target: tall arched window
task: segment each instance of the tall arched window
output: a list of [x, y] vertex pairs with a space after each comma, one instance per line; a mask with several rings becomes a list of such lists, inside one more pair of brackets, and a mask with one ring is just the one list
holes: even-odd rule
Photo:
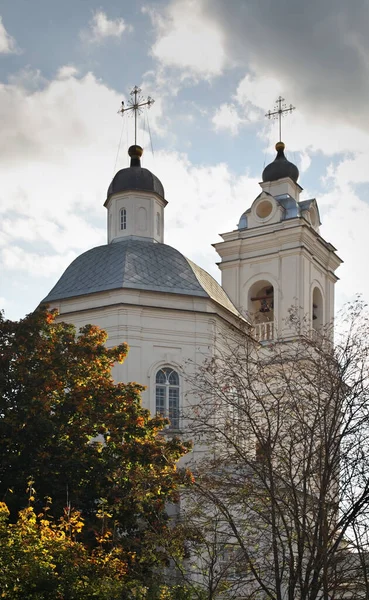
[[120, 228], [121, 230], [125, 230], [127, 227], [127, 213], [126, 208], [122, 208], [120, 211]]
[[315, 287], [313, 291], [312, 304], [312, 323], [313, 329], [318, 330], [323, 326], [323, 299], [322, 294], [319, 288]]
[[179, 402], [180, 390], [178, 373], [170, 367], [163, 367], [157, 372], [156, 377], [155, 399], [156, 401], [156, 413], [168, 418], [170, 421], [169, 428], [174, 429], [179, 429]]
[[160, 235], [160, 215], [158, 211], [156, 214], [156, 231], [157, 235]]

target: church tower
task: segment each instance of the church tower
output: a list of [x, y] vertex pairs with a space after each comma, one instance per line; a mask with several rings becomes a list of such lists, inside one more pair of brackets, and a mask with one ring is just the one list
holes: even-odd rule
[[335, 271], [342, 261], [336, 254], [336, 249], [319, 234], [320, 219], [316, 199], [300, 200], [301, 187], [298, 183], [299, 172], [296, 166], [287, 159], [284, 153], [285, 146], [283, 142], [278, 142], [275, 147], [277, 152], [276, 159], [265, 168], [262, 175], [261, 192], [241, 217], [236, 230], [221, 235], [223, 241], [214, 245], [221, 258], [219, 265], [222, 275], [222, 286], [238, 309], [251, 320], [255, 327], [254, 334], [261, 342], [279, 338], [288, 338], [292, 331], [288, 324], [291, 307], [296, 310], [300, 319], [307, 319], [311, 328], [317, 330], [332, 321], [334, 314], [334, 285], [337, 280]]
[[129, 148], [128, 153], [130, 157], [130, 166], [117, 172], [109, 187], [105, 204], [108, 212], [108, 243], [117, 242], [125, 238], [152, 241], [164, 243], [164, 209], [167, 204], [165, 199], [163, 186], [158, 178], [149, 170], [141, 167], [141, 157], [144, 150], [136, 144]]

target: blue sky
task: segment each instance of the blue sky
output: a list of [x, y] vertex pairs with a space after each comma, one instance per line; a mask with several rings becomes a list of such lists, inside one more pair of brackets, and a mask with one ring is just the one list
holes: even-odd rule
[[[273, 159], [278, 133], [277, 123], [264, 118], [280, 93], [297, 109], [282, 122], [288, 158], [298, 164], [304, 198], [317, 197], [323, 224], [321, 234], [334, 245], [345, 262], [338, 270], [337, 307], [360, 292], [369, 301], [369, 279], [367, 275], [367, 241], [369, 225], [369, 112], [366, 104], [369, 93], [369, 45], [368, 36], [369, 0], [356, 0], [354, 10], [343, 0], [301, 2], [292, 0], [172, 0], [147, 2], [70, 0], [15, 0], [3, 3], [0, 12], [0, 305], [9, 318], [19, 318], [34, 309], [73, 259], [83, 251], [106, 242], [106, 215], [103, 205], [114, 170], [127, 165], [127, 148], [133, 141], [133, 120], [117, 116], [120, 103], [136, 83], [156, 102], [141, 118], [138, 142], [145, 147], [144, 162], [163, 182], [169, 204], [166, 209], [165, 239], [219, 279], [218, 258], [211, 244], [219, 241], [219, 233], [234, 229], [240, 216], [258, 194], [262, 168]], [[152, 155], [147, 122], [150, 126], [154, 151]]]

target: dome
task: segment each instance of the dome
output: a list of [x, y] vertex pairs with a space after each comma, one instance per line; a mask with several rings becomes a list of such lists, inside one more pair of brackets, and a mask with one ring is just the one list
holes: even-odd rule
[[299, 171], [297, 167], [286, 158], [284, 152], [285, 144], [282, 142], [278, 142], [275, 147], [277, 151], [277, 155], [274, 161], [265, 167], [263, 172], [262, 177], [263, 182], [270, 182], [278, 180], [284, 178], [288, 177], [296, 183], [298, 179], [299, 175]]
[[212, 299], [237, 316], [241, 316], [221, 286], [205, 271], [193, 263], [172, 247], [164, 244], [126, 238], [118, 242], [105, 245], [94, 248], [77, 257], [66, 270], [54, 287], [41, 303], [48, 303], [63, 299], [95, 293], [125, 288], [203, 297]]
[[162, 184], [158, 178], [149, 170], [141, 167], [140, 159], [144, 150], [139, 146], [135, 145], [130, 147], [128, 151], [131, 158], [131, 165], [130, 167], [119, 170], [114, 177], [108, 189], [107, 198], [114, 194], [130, 190], [142, 191], [155, 193], [164, 199], [164, 189]]

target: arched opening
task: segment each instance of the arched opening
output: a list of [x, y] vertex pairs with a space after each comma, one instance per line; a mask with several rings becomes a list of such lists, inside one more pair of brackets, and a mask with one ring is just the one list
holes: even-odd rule
[[312, 325], [313, 329], [318, 330], [324, 325], [323, 319], [323, 297], [321, 292], [319, 288], [315, 287], [313, 291], [312, 300]]
[[146, 231], [147, 227], [147, 212], [145, 208], [144, 207], [140, 207], [138, 211], [138, 229], [141, 231]]
[[260, 341], [266, 341], [274, 338], [275, 328], [275, 322], [274, 309], [275, 305], [274, 300], [274, 287], [269, 281], [264, 280], [254, 283], [250, 288], [249, 293], [248, 312], [254, 324], [255, 329], [254, 330], [255, 337]]
[[170, 367], [166, 366], [157, 371], [155, 381], [155, 395], [156, 413], [168, 418], [170, 422], [168, 427], [171, 429], [179, 429], [179, 420], [180, 382], [178, 373]]
[[120, 230], [126, 230], [127, 226], [127, 213], [126, 208], [122, 208], [120, 211]]

